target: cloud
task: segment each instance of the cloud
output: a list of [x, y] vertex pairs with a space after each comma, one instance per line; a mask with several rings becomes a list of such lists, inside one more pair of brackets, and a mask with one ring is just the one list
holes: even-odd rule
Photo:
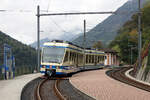
[[[39, 3], [41, 10], [49, 11], [49, 13], [64, 12], [69, 12], [90, 11], [113, 11], [115, 10], [127, 1], [128, 0], [1, 0], [0, 7], [0, 9], [4, 9], [8, 11], [4, 12], [0, 12], [0, 30], [6, 33], [16, 39], [24, 43], [29, 44], [35, 41], [36, 41], [37, 37], [36, 28], [37, 24], [36, 23], [37, 20], [35, 14], [36, 16], [36, 8]], [[109, 16], [110, 15], [80, 15], [78, 16], [57, 16], [45, 17], [41, 17], [41, 22], [40, 29], [45, 32], [41, 32], [41, 38], [45, 38], [47, 37], [52, 39], [55, 38], [60, 38], [66, 32], [73, 32], [69, 35], [69, 34], [66, 36], [73, 36], [72, 34], [78, 34], [83, 32], [83, 20], [86, 19], [87, 21], [87, 28], [88, 30], [92, 28]], [[44, 13], [48, 13], [46, 12], [41, 12]]]

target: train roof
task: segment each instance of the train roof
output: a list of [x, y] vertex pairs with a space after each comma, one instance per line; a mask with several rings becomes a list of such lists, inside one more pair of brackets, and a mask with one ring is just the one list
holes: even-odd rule
[[83, 49], [83, 47], [77, 45], [72, 43], [72, 42], [61, 40], [53, 40], [49, 42], [45, 42], [44, 45], [47, 45], [51, 43], [55, 43], [58, 44], [56, 43], [60, 44], [59, 43], [72, 45], [77, 47]]
[[[46, 42], [42, 45], [45, 46], [49, 46], [53, 45], [58, 46], [64, 46], [68, 47], [69, 46], [77, 48], [81, 50], [83, 50], [83, 47], [76, 45], [71, 42], [62, 40], [53, 40], [50, 42]], [[85, 52], [88, 53], [105, 53], [102, 51], [98, 50], [89, 48], [85, 48]]]

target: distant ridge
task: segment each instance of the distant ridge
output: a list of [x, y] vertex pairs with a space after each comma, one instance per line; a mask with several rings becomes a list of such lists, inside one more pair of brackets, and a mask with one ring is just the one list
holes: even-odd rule
[[[55, 40], [57, 40], [71, 41], [80, 36], [79, 35], [79, 34], [76, 35], [72, 33], [71, 34], [70, 32], [71, 36], [67, 36], [66, 34], [70, 34], [69, 33], [65, 33], [58, 39]], [[40, 42], [40, 47], [44, 46], [43, 45], [43, 43], [48, 42], [49, 42], [56, 39], [54, 39], [44, 38], [45, 39], [41, 39]], [[37, 41], [36, 41], [32, 43], [29, 45], [34, 48], [37, 48]], [[67, 38], [66, 39], [66, 37], [67, 37]]]
[[[40, 47], [44, 46], [43, 45], [43, 43], [51, 41], [49, 38], [43, 38], [45, 39], [41, 39], [40, 42]], [[31, 47], [36, 48], [37, 48], [37, 42], [32, 42], [34, 43], [30, 44]]]

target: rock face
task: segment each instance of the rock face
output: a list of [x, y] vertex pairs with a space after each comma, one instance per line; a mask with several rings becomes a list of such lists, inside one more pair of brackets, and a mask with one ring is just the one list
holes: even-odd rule
[[[129, 0], [131, 1], [126, 2], [123, 6], [118, 9], [117, 12], [123, 14], [112, 15], [105, 20], [101, 23], [99, 24], [88, 32], [87, 33], [86, 38], [87, 42], [86, 40], [86, 45], [87, 47], [91, 47], [94, 43], [96, 41], [100, 40], [105, 44], [103, 45], [108, 45], [116, 36], [117, 35], [117, 31], [122, 27], [124, 23], [131, 19], [132, 15], [135, 14], [135, 13], [138, 9], [138, 0], [131, 0], [133, 1]], [[82, 45], [83, 39], [83, 35], [80, 36], [74, 40], [72, 41], [75, 43], [80, 46]], [[141, 0], [141, 5], [142, 5], [148, 0]], [[125, 13], [121, 13], [123, 12], [125, 12]]]
[[134, 69], [136, 73], [135, 72], [135, 77], [139, 80], [145, 81], [150, 83], [150, 49], [149, 51], [150, 47], [150, 42], [146, 44], [145, 45], [142, 52], [142, 59], [141, 57], [142, 61], [142, 65], [139, 69], [138, 66], [138, 60], [137, 62], [134, 66]]

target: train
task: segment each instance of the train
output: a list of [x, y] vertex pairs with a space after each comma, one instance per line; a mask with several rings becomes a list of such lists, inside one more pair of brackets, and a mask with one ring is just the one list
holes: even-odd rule
[[40, 72], [45, 75], [51, 76], [52, 75], [66, 75], [77, 72], [82, 70], [89, 69], [102, 68], [104, 65], [105, 54], [103, 51], [87, 48], [86, 49], [76, 45], [70, 42], [61, 40], [54, 40], [50, 42], [45, 42], [43, 45], [41, 52], [41, 57]]

